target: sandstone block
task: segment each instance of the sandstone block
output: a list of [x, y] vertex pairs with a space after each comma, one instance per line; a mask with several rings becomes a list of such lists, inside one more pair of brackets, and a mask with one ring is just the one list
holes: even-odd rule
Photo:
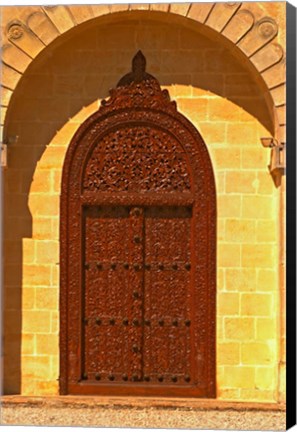
[[[50, 312], [48, 311], [26, 311], [23, 315], [23, 332], [26, 333], [49, 333], [50, 331]], [[29, 365], [31, 364], [28, 358], [28, 361]], [[46, 376], [45, 374], [44, 377]]]
[[[21, 73], [25, 71], [28, 66], [31, 62], [31, 58], [25, 53], [22, 50], [15, 46], [10, 44], [7, 44], [3, 46], [2, 51], [2, 59], [4, 63], [8, 66], [10, 66], [17, 71]], [[5, 69], [3, 74], [5, 79]]]
[[255, 184], [256, 177], [256, 173], [253, 171], [231, 171], [226, 173], [226, 193], [255, 193], [256, 189], [256, 182]]
[[21, 340], [21, 351], [22, 355], [34, 355], [35, 353], [35, 335], [31, 334], [23, 334]]
[[48, 45], [55, 39], [59, 36], [59, 32], [45, 13], [41, 12], [35, 12], [29, 16], [27, 22], [29, 27], [38, 37], [42, 41], [44, 45]]
[[254, 387], [255, 377], [255, 370], [253, 367], [241, 366], [226, 366], [224, 373], [224, 379], [222, 383], [221, 383], [223, 387], [239, 388], [244, 389], [249, 389]]
[[249, 11], [245, 9], [241, 9], [234, 15], [223, 31], [222, 34], [234, 43], [236, 44], [252, 27], [254, 23], [254, 18], [253, 14]]
[[187, 14], [192, 3], [172, 3], [170, 6], [170, 12], [173, 13], [178, 14], [183, 16], [187, 16]]
[[223, 365], [235, 365], [240, 364], [240, 344], [238, 343], [219, 343], [217, 347], [217, 358], [218, 364]]
[[231, 217], [231, 218], [235, 217], [239, 217], [241, 212], [241, 198], [239, 195], [221, 194], [223, 195], [219, 195], [217, 200], [218, 204], [218, 213], [219, 217]]
[[269, 89], [272, 88], [279, 86], [285, 83], [286, 79], [286, 76], [285, 63], [282, 61], [268, 69], [262, 73], [262, 76], [267, 85]]
[[210, 12], [214, 5], [214, 3], [192, 3], [191, 7], [188, 13], [188, 17], [191, 18], [196, 21], [203, 23], [205, 22]]
[[276, 322], [275, 318], [258, 318], [256, 322], [256, 338], [259, 340], [264, 340], [275, 339], [276, 335]]
[[241, 297], [241, 315], [258, 316], [270, 316], [272, 311], [272, 296], [269, 294], [257, 294], [259, 293], [247, 294], [243, 293]]
[[274, 213], [273, 212], [275, 204], [271, 198], [267, 196], [249, 196], [242, 196], [242, 218], [267, 219], [271, 219]]
[[233, 3], [216, 3], [212, 10], [211, 11], [206, 21], [206, 25], [212, 28], [218, 32], [221, 32], [228, 22], [236, 12], [239, 7], [240, 7], [240, 3], [239, 2], [235, 2]]
[[26, 379], [30, 378], [33, 380], [43, 379], [47, 380], [48, 373], [50, 366], [50, 360], [48, 356], [23, 356], [22, 359], [22, 374]]
[[37, 216], [55, 216], [59, 214], [59, 196], [57, 195], [51, 195], [35, 194], [31, 194], [29, 200], [29, 207], [33, 214]]
[[218, 296], [218, 314], [223, 316], [230, 315], [238, 315], [239, 313], [239, 293], [219, 293]]
[[256, 291], [257, 288], [256, 269], [246, 269], [243, 268], [239, 269], [226, 269], [226, 290], [231, 291], [240, 291], [245, 292]]
[[241, 348], [241, 358], [242, 364], [251, 365], [267, 365], [272, 363], [275, 357], [271, 349], [268, 344], [264, 343], [260, 343], [242, 343]]
[[58, 308], [59, 299], [59, 295], [58, 290], [52, 287], [50, 288], [38, 288], [37, 286], [36, 291], [36, 309], [41, 310], [47, 310], [56, 311]]
[[277, 284], [277, 278], [276, 271], [272, 269], [258, 269], [257, 276], [257, 289], [259, 292], [264, 291], [270, 291], [272, 292], [276, 290]]
[[168, 12], [169, 8], [171, 5], [171, 3], [153, 3], [151, 4], [150, 5], [150, 10], [158, 11], [163, 12]]
[[255, 319], [250, 317], [246, 318], [238, 317], [240, 318], [230, 317], [224, 319], [224, 324], [225, 334], [226, 340], [241, 341], [254, 339], [255, 335]]
[[66, 6], [60, 5], [57, 6], [53, 8], [44, 6], [44, 9], [46, 13], [55, 26], [62, 35], [64, 33], [75, 25], [72, 18]]
[[277, 33], [278, 29], [276, 22], [272, 19], [264, 18], [258, 21], [258, 25], [254, 27], [251, 31], [247, 33], [243, 39], [238, 43], [239, 48], [249, 57], [252, 55], [262, 47], [272, 40]]
[[240, 267], [241, 256], [240, 249], [240, 245], [238, 244], [226, 243], [222, 244], [222, 243], [218, 245], [218, 266], [221, 267]]
[[255, 66], [259, 72], [261, 72], [272, 66], [277, 63], [282, 59], [284, 54], [283, 51], [282, 47], [278, 44], [273, 44], [271, 43], [262, 48], [262, 49], [255, 54], [250, 59]]
[[34, 217], [32, 229], [32, 232], [33, 238], [38, 239], [51, 239], [52, 237], [52, 229], [51, 218], [49, 217]]
[[235, 242], [255, 243], [256, 238], [256, 224], [254, 220], [226, 219], [226, 241]]
[[58, 336], [57, 335], [49, 334], [37, 334], [36, 337], [36, 350], [37, 354], [42, 355], [56, 355], [59, 350]]
[[40, 241], [36, 241], [36, 262], [40, 264], [55, 264], [58, 262], [59, 256], [59, 243], [56, 241], [47, 241], [44, 240]]
[[25, 285], [30, 286], [48, 286], [50, 282], [50, 269], [51, 271], [50, 265], [43, 265], [35, 264], [37, 265], [31, 264], [33, 265], [23, 265], [23, 280]]
[[218, 169], [223, 169], [228, 170], [232, 169], [237, 170], [235, 169], [240, 169], [241, 163], [241, 149], [239, 148], [235, 148], [230, 151], [230, 149], [229, 148], [225, 148], [221, 147], [223, 148], [215, 148], [211, 149], [212, 159], [217, 170]]
[[260, 243], [267, 243], [272, 242], [276, 243], [278, 239], [276, 221], [271, 220], [267, 221], [263, 221], [259, 220], [258, 222], [257, 220], [257, 242]]
[[275, 391], [268, 390], [250, 389], [244, 389], [244, 388], [240, 390], [240, 399], [245, 400], [259, 402], [263, 401], [268, 402], [276, 402]]

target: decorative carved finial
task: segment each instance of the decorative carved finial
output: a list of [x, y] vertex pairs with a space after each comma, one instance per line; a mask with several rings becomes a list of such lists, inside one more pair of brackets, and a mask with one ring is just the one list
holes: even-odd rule
[[132, 60], [132, 72], [134, 76], [134, 81], [136, 82], [140, 82], [143, 78], [145, 74], [146, 64], [146, 60], [142, 52], [139, 50]]
[[121, 86], [125, 86], [130, 84], [133, 82], [138, 84], [143, 81], [149, 79], [157, 80], [154, 77], [146, 72], [146, 59], [142, 52], [139, 50], [133, 58], [132, 61], [132, 71], [125, 75], [119, 82], [117, 86], [117, 87]]
[[124, 108], [128, 109], [133, 107], [152, 108], [152, 107], [162, 109], [176, 111], [176, 101], [170, 101], [170, 97], [168, 92], [166, 89], [162, 90], [160, 84], [156, 78], [150, 74], [146, 72], [146, 59], [142, 52], [139, 50], [132, 59], [132, 70], [121, 78], [115, 89], [109, 90], [110, 98], [106, 100], [102, 100], [100, 108], [101, 112]]

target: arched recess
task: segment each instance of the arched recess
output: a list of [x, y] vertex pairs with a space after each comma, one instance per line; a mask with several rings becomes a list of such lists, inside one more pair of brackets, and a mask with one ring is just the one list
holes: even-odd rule
[[115, 394], [216, 397], [215, 339], [216, 257], [216, 203], [213, 171], [208, 152], [201, 136], [192, 124], [177, 111], [175, 102], [170, 102], [168, 91], [162, 90], [157, 80], [145, 71], [145, 60], [140, 51], [133, 60], [133, 71], [122, 78], [108, 100], [103, 101], [100, 109], [82, 124], [69, 145], [63, 169], [61, 203], [60, 263], [61, 267], [60, 320], [60, 390], [62, 394]]
[[[279, 26], [275, 19], [279, 15], [276, 8], [272, 17], [267, 14], [267, 6], [263, 3], [251, 3], [196, 3], [174, 4], [144, 4], [69, 6], [65, 5], [49, 6], [12, 7], [3, 9], [3, 21], [4, 33], [2, 51], [3, 68], [2, 79], [3, 84], [2, 113], [3, 124], [12, 94], [22, 76], [32, 61], [51, 43], [63, 34], [67, 34], [72, 28], [89, 22], [95, 18], [107, 19], [125, 14], [130, 14], [139, 11], [143, 13], [153, 13], [156, 17], [161, 16], [163, 20], [168, 14], [177, 18], [186, 18], [189, 23], [195, 25], [208, 34], [219, 38], [220, 42], [232, 49], [239, 55], [253, 74], [262, 88], [275, 123], [274, 136], [280, 144], [285, 142], [285, 60], [283, 47], [276, 40], [279, 30]], [[280, 30], [284, 33], [284, 25]]]

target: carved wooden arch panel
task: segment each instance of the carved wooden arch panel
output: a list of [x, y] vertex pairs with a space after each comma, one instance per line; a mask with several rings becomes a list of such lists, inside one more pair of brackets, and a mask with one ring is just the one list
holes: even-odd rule
[[216, 271], [215, 267], [216, 243], [215, 233], [216, 219], [215, 188], [212, 167], [206, 147], [199, 133], [189, 121], [177, 111], [175, 102], [171, 102], [167, 91], [162, 91], [157, 80], [145, 72], [145, 59], [140, 51], [133, 59], [132, 72], [123, 77], [109, 99], [102, 102], [100, 109], [81, 126], [69, 146], [63, 170], [61, 204], [61, 256], [60, 337], [61, 357], [60, 390], [62, 394], [112, 394], [213, 397], [216, 393], [215, 360], [215, 297]]

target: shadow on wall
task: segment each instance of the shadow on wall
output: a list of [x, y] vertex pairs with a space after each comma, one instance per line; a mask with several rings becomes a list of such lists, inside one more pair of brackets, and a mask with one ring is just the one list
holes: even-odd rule
[[[58, 239], [59, 187], [54, 191], [56, 200], [55, 221], [55, 233], [47, 231], [46, 224], [48, 217], [36, 209], [33, 222], [28, 203], [31, 186], [37, 164], [58, 131], [85, 106], [108, 96], [108, 90], [116, 85], [119, 79], [131, 69], [131, 59], [140, 48], [147, 58], [147, 71], [156, 77], [163, 86], [185, 85], [187, 97], [227, 98], [254, 116], [269, 130], [273, 129], [266, 104], [257, 87], [244, 67], [225, 49], [198, 33], [180, 26], [151, 21], [131, 20], [108, 26], [90, 27], [80, 32], [76, 29], [74, 35], [60, 44], [48, 47], [28, 69], [14, 94], [8, 115], [5, 133], [6, 137], [19, 136], [18, 141], [10, 146], [8, 166], [4, 174], [4, 259], [5, 263], [4, 298], [4, 390], [6, 394], [21, 393], [21, 355], [31, 354], [34, 344], [34, 335], [26, 332], [22, 322], [22, 310], [36, 310], [36, 293], [38, 289], [38, 275], [29, 275], [34, 285], [25, 286], [23, 270], [33, 273], [35, 258], [28, 251], [24, 257], [25, 239], [33, 237], [41, 239]], [[46, 192], [47, 185], [45, 181], [40, 190]], [[79, 123], [79, 115], [72, 120]]]

